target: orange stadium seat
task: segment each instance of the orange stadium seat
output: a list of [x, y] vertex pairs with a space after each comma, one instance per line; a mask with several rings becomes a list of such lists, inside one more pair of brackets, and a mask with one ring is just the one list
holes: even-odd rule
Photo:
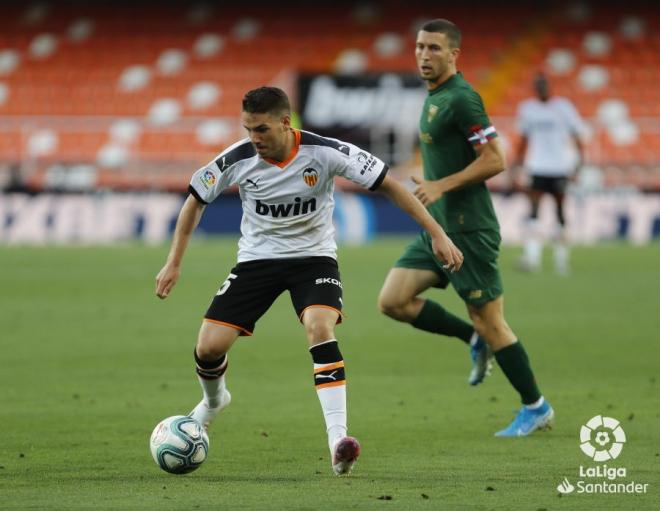
[[[58, 133], [58, 144], [51, 161], [78, 161], [95, 163], [100, 149], [110, 141], [108, 129], [119, 117], [138, 120], [142, 131], [139, 141], [127, 148], [131, 160], [121, 169], [100, 169], [98, 186], [149, 187], [156, 181], [143, 172], [130, 177], [142, 165], [159, 173], [157, 159], [184, 163], [185, 168], [167, 173], [168, 186], [185, 188], [185, 174], [219, 150], [200, 144], [195, 131], [200, 122], [212, 118], [236, 118], [245, 89], [273, 82], [285, 72], [332, 72], [339, 53], [350, 47], [366, 54], [366, 72], [414, 72], [413, 22], [436, 16], [437, 8], [422, 0], [377, 2], [374, 17], [361, 21], [352, 16], [356, 2], [288, 6], [263, 3], [237, 6], [225, 5], [195, 25], [187, 22], [189, 2], [167, 2], [154, 9], [155, 2], [112, 3], [54, 3], [44, 21], [31, 27], [19, 22], [26, 7], [20, 3], [0, 5], [0, 50], [15, 49], [21, 57], [16, 68], [3, 74], [0, 66], [0, 81], [9, 91], [0, 104], [0, 162], [29, 159], [25, 147], [34, 118]], [[639, 139], [629, 145], [617, 145], [608, 138], [600, 124], [594, 123], [594, 148], [589, 149], [591, 162], [606, 165], [638, 165], [658, 169], [660, 148], [660, 125], [636, 120], [660, 117], [660, 10], [644, 2], [633, 0], [624, 4], [592, 4], [591, 18], [575, 22], [565, 18], [563, 7], [551, 7], [541, 14], [532, 2], [496, 3], [478, 2], [473, 6], [443, 5], [441, 14], [463, 26], [464, 40], [459, 67], [477, 87], [488, 87], [489, 77], [502, 71], [503, 62], [524, 42], [528, 46], [500, 94], [487, 106], [492, 116], [515, 117], [518, 102], [530, 95], [533, 73], [545, 67], [548, 52], [555, 47], [571, 49], [575, 59], [574, 69], [551, 76], [554, 93], [571, 97], [584, 117], [593, 118], [604, 99], [615, 98], [625, 101], [631, 120], [640, 126]], [[182, 106], [178, 116], [169, 127], [152, 125], [146, 118], [156, 99], [173, 98]], [[606, 68], [610, 80], [602, 89], [590, 91], [579, 86], [579, 72], [584, 64], [598, 64]], [[213, 82], [220, 88], [217, 100], [200, 109], [188, 104], [189, 90], [198, 82]], [[120, 91], [119, 81], [128, 66], [144, 65], [151, 74], [142, 87], [131, 91]], [[163, 74], [156, 68], [159, 57], [170, 48], [185, 52], [185, 64], [179, 72]], [[637, 38], [627, 38], [618, 33], [620, 20], [631, 11], [644, 18], [647, 30]], [[200, 57], [192, 51], [199, 35], [209, 33], [221, 35], [224, 45], [216, 54]], [[29, 55], [36, 36], [47, 32], [58, 37], [55, 51], [43, 59]], [[598, 57], [583, 46], [586, 34], [597, 30], [609, 35], [611, 49]], [[373, 43], [383, 33], [397, 33], [403, 42], [399, 52], [388, 56], [379, 54]], [[73, 41], [66, 36], [70, 23], [83, 16], [93, 20], [94, 28], [89, 38]], [[241, 41], [232, 34], [238, 20], [254, 18], [261, 27], [251, 39]], [[605, 174], [636, 183], [658, 183], [657, 171], [642, 174], [609, 172]], [[529, 26], [537, 27], [535, 39], [529, 39]], [[85, 119], [91, 119], [87, 129], [77, 128]], [[74, 129], [66, 124], [75, 118]]]

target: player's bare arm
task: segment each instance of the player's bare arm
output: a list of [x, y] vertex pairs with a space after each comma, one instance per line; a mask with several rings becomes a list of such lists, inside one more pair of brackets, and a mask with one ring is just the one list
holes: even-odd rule
[[462, 265], [463, 261], [463, 255], [446, 234], [442, 227], [438, 224], [428, 212], [412, 194], [406, 190], [404, 186], [390, 176], [387, 175], [377, 190], [385, 195], [396, 205], [411, 216], [422, 228], [428, 232], [432, 240], [434, 253], [437, 258], [445, 262], [445, 268], [454, 271], [458, 271]]
[[191, 237], [204, 211], [205, 205], [199, 202], [193, 195], [189, 195], [181, 209], [177, 221], [170, 250], [165, 264], [156, 277], [156, 295], [163, 300], [167, 297], [178, 280], [180, 276], [180, 268], [182, 260]]
[[426, 206], [436, 202], [446, 192], [456, 190], [468, 185], [485, 181], [506, 169], [505, 155], [499, 139], [495, 138], [475, 148], [478, 157], [463, 170], [439, 180], [430, 181], [414, 177], [410, 178], [418, 185], [413, 194]]
[[510, 184], [512, 189], [519, 191], [523, 190], [522, 169], [524, 161], [524, 157], [527, 151], [528, 143], [528, 137], [524, 135], [521, 135], [519, 142], [517, 146], [515, 159], [509, 169], [510, 177]]
[[575, 169], [573, 173], [570, 177], [571, 181], [576, 181], [579, 173], [581, 169], [584, 164], [584, 144], [580, 136], [576, 134], [573, 138], [577, 153], [577, 161]]

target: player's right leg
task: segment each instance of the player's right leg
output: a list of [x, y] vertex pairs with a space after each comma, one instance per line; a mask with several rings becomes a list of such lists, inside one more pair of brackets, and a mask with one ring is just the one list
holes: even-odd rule
[[234, 327], [217, 324], [206, 320], [201, 326], [194, 354], [197, 376], [203, 391], [203, 398], [189, 415], [203, 425], [207, 430], [216, 415], [231, 403], [231, 395], [226, 387], [225, 375], [228, 365], [227, 353], [241, 332]]
[[[378, 305], [381, 312], [393, 319], [404, 322], [413, 323], [420, 316], [427, 300], [419, 296], [422, 292], [440, 283], [440, 278], [436, 272], [426, 269], [421, 269], [394, 267], [389, 271], [378, 297]], [[422, 330], [434, 331], [421, 325]]]
[[[418, 296], [423, 292], [431, 287], [447, 287], [448, 281], [445, 276], [438, 270], [433, 271], [427, 268], [402, 267], [398, 265], [391, 269], [386, 278], [378, 298], [378, 306], [382, 313], [396, 320], [409, 323], [414, 327], [425, 331], [456, 338], [469, 343], [474, 333], [473, 325], [452, 314], [434, 301]], [[430, 264], [437, 264], [433, 260]]]
[[267, 310], [283, 289], [279, 268], [270, 261], [249, 261], [235, 266], [214, 297], [206, 313], [205, 318], [199, 333], [195, 354], [197, 375], [204, 393], [203, 399], [190, 414], [207, 428], [218, 413], [229, 404], [231, 397], [225, 386], [225, 372], [227, 368], [227, 353], [239, 335], [252, 335], [257, 321]]
[[405, 251], [388, 274], [381, 290], [378, 300], [378, 306], [382, 313], [396, 320], [410, 323], [413, 327], [436, 334], [458, 338], [469, 345], [472, 362], [472, 369], [468, 380], [471, 385], [478, 385], [490, 373], [490, 352], [488, 346], [476, 333], [473, 325], [454, 315], [432, 300], [420, 297], [421, 293], [431, 287], [445, 288], [448, 284], [447, 276], [442, 269], [442, 265], [434, 256], [424, 235], [420, 235]]

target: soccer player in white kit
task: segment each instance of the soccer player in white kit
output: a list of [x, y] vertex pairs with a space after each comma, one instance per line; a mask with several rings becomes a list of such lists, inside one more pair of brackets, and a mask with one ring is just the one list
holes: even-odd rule
[[517, 153], [517, 165], [523, 164], [530, 177], [528, 192], [531, 209], [525, 228], [525, 237], [520, 268], [527, 271], [537, 271], [541, 266], [543, 242], [538, 223], [538, 212], [542, 194], [547, 193], [553, 197], [556, 207], [557, 228], [553, 237], [555, 271], [561, 275], [569, 272], [569, 251], [564, 210], [565, 191], [569, 180], [574, 180], [583, 162], [583, 145], [581, 139], [583, 123], [577, 110], [567, 98], [550, 95], [548, 82], [544, 74], [538, 74], [534, 81], [535, 98], [530, 98], [520, 103], [518, 111], [518, 122], [521, 138]]
[[179, 215], [167, 261], [156, 277], [156, 295], [164, 300], [179, 278], [182, 259], [191, 236], [206, 206], [230, 185], [238, 184], [243, 211], [237, 263], [220, 287], [204, 317], [194, 354], [198, 378], [203, 390], [203, 399], [189, 414], [207, 428], [218, 413], [230, 403], [231, 396], [226, 387], [227, 353], [239, 335], [252, 335], [257, 321], [283, 291], [289, 291], [294, 308], [305, 330], [313, 362], [314, 381], [324, 416], [333, 471], [338, 475], [348, 474], [360, 451], [358, 440], [347, 435], [346, 382], [344, 363], [334, 331], [342, 316], [342, 286], [336, 259], [336, 247], [332, 222], [334, 177], [342, 176], [370, 190], [378, 190], [419, 223], [432, 236], [434, 253], [450, 270], [459, 270], [464, 257], [418, 200], [399, 183], [387, 175], [388, 166], [376, 157], [354, 145], [292, 128], [289, 101], [283, 90], [272, 87], [262, 87], [248, 92], [243, 99], [241, 119], [249, 137], [230, 146], [213, 161], [195, 172], [190, 183], [188, 196]]

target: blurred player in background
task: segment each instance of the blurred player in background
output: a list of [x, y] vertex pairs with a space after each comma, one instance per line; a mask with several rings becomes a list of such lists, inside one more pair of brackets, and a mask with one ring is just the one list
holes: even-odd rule
[[[433, 20], [423, 25], [417, 36], [416, 57], [421, 78], [427, 82], [428, 94], [420, 120], [420, 136], [424, 179], [412, 178], [418, 185], [414, 193], [449, 234], [465, 256], [465, 263], [460, 273], [448, 273], [432, 252], [428, 233], [423, 232], [406, 249], [386, 278], [379, 299], [380, 309], [389, 316], [423, 330], [460, 339], [471, 346], [473, 366], [468, 382], [475, 386], [488, 374], [492, 353], [510, 382], [520, 395], [523, 406], [510, 426], [496, 433], [497, 436], [524, 436], [550, 425], [555, 413], [538, 388], [525, 350], [505, 320], [503, 310], [503, 289], [497, 262], [500, 241], [499, 226], [485, 181], [505, 169], [505, 158], [494, 127], [485, 112], [481, 98], [455, 68], [460, 51], [461, 33], [454, 24], [446, 20]], [[448, 312], [436, 302], [418, 296], [431, 287], [446, 288], [450, 283], [464, 301], [473, 325]]]
[[[353, 145], [291, 128], [291, 112], [287, 96], [280, 88], [264, 87], [247, 92], [243, 100], [241, 119], [249, 137], [234, 144], [193, 175], [189, 189], [190, 194], [180, 212], [167, 262], [156, 277], [156, 294], [166, 299], [179, 278], [182, 259], [191, 236], [206, 206], [230, 185], [238, 185], [243, 208], [237, 265], [233, 268], [213, 299], [202, 324], [194, 354], [197, 372], [203, 391], [203, 399], [189, 415], [206, 427], [231, 400], [224, 377], [227, 366], [227, 353], [239, 335], [252, 335], [256, 323], [282, 292], [289, 291], [295, 311], [305, 329], [314, 366], [314, 380], [325, 419], [333, 470], [338, 475], [348, 473], [359, 453], [359, 443], [347, 434], [346, 399], [344, 362], [334, 333], [335, 325], [341, 321], [342, 287], [337, 262], [332, 218], [334, 205], [334, 176], [343, 176], [370, 190], [378, 190], [417, 221], [429, 234], [434, 253], [448, 271], [458, 270], [462, 263], [462, 254], [416, 198], [395, 180], [387, 175], [388, 167], [381, 160]], [[275, 386], [282, 373], [281, 369], [263, 377], [270, 379]]]
[[[549, 194], [554, 200], [556, 207], [557, 228], [553, 237], [554, 245], [554, 261], [555, 271], [563, 276], [569, 272], [569, 252], [564, 209], [564, 198], [568, 182], [576, 179], [583, 162], [583, 146], [581, 136], [583, 123], [577, 110], [567, 98], [551, 96], [547, 79], [543, 74], [538, 74], [534, 81], [535, 98], [530, 98], [520, 103], [518, 111], [518, 125], [521, 136], [514, 169], [522, 164], [529, 175], [530, 180], [527, 192], [530, 202], [530, 214], [526, 224], [522, 258], [519, 263], [519, 268], [526, 271], [539, 271], [542, 262], [543, 240], [539, 227], [538, 214], [540, 201], [544, 193]], [[515, 188], [522, 188], [518, 175], [514, 175]]]

